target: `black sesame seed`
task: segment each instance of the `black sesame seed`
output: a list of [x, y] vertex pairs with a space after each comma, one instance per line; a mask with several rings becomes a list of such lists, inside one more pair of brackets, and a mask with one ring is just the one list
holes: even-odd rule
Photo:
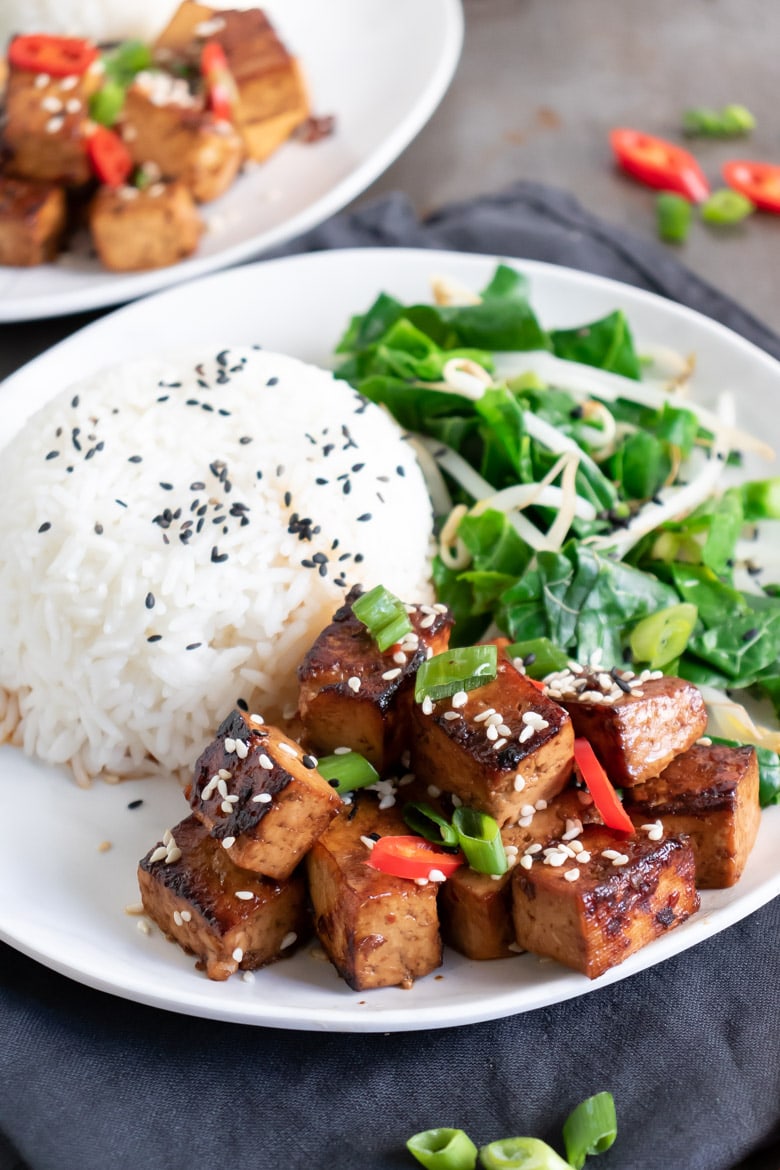
[[742, 637], [742, 641], [746, 642], [750, 641], [754, 639], [758, 636], [759, 632], [758, 628], [751, 628], [743, 633]]
[[344, 560], [350, 559], [351, 555], [350, 553], [344, 553], [339, 556], [338, 560], [341, 562], [346, 561]]
[[334, 788], [338, 788], [340, 781], [339, 779], [332, 779], [328, 781], [329, 785]]
[[363, 554], [357, 553], [359, 554], [355, 554], [354, 559], [355, 563], [361, 563], [364, 559], [364, 558]]
[[163, 403], [168, 401], [169, 400], [169, 396], [168, 395], [164, 395], [157, 398], [157, 402], [159, 403]]
[[205, 515], [208, 509], [208, 505], [204, 503], [197, 511], [197, 515], [201, 517]]
[[273, 386], [277, 384], [279, 380], [277, 376], [273, 376], [268, 379], [266, 383], [267, 386]]
[[252, 441], [252, 436], [241, 436], [239, 440], [240, 445], [249, 445]]
[[190, 399], [186, 400], [185, 404], [189, 406], [195, 406], [199, 405], [199, 400], [193, 399]]
[[342, 486], [342, 491], [344, 495], [350, 494], [351, 490], [351, 484], [348, 479]]
[[216, 361], [219, 366], [224, 367], [227, 363], [227, 355], [230, 351], [226, 349], [216, 355]]
[[160, 481], [159, 485], [163, 490], [168, 491], [173, 490], [173, 485], [169, 483]]
[[154, 643], [158, 642], [163, 639], [161, 635], [152, 635], [146, 638], [148, 643]]
[[202, 646], [202, 642], [196, 642], [187, 645], [185, 650], [189, 651], [194, 650]]
[[241, 710], [248, 713], [248, 704], [246, 700], [240, 697], [236, 701], [236, 706]]
[[43, 522], [38, 529], [38, 533], [44, 533], [51, 529], [52, 526], [50, 522]]
[[211, 404], [207, 403], [201, 403], [201, 409], [207, 412], [213, 412], [214, 408]]
[[281, 477], [284, 473], [285, 469], [284, 465], [281, 464], [276, 467], [276, 476]]
[[256, 474], [257, 481], [262, 480], [263, 476], [263, 474], [262, 470], [258, 470], [257, 469]]
[[196, 383], [202, 388], [205, 389], [209, 389], [209, 383], [205, 379], [199, 378]]
[[198, 522], [196, 526], [196, 532], [199, 533], [201, 532], [205, 522], [202, 517]]
[[102, 523], [96, 522], [94, 526], [94, 530], [97, 535], [102, 535], [104, 530]]
[[123, 501], [118, 498], [114, 500], [118, 505], [124, 508], [127, 508], [127, 504]]
[[47, 462], [48, 461], [58, 457], [60, 452], [56, 450], [52, 450], [47, 453], [45, 458]]
[[325, 458], [335, 449], [335, 444], [329, 443], [324, 446], [322, 453]]
[[356, 473], [363, 469], [365, 463], [357, 463], [351, 467], [352, 472]]
[[292, 496], [291, 492], [287, 491], [284, 494], [284, 503], [285, 507], [290, 507], [292, 500]]
[[75, 395], [71, 401], [71, 407], [75, 409], [78, 407], [80, 399], [78, 395]]
[[205, 490], [206, 484], [200, 481], [195, 481], [190, 484], [190, 490], [195, 491]]
[[127, 806], [128, 810], [134, 810], [142, 806], [144, 802], [140, 797], [129, 802]]
[[315, 568], [315, 565], [313, 561], [308, 559], [301, 560], [301, 566], [311, 569]]
[[228, 417], [232, 414], [230, 411], [224, 408], [220, 408], [218, 411], [219, 416]]
[[326, 564], [319, 564], [319, 576], [323, 577], [327, 576], [328, 569]]
[[304, 766], [308, 769], [313, 769], [317, 767], [317, 760], [312, 756], [306, 754], [302, 756], [302, 762]]
[[366, 522], [372, 519], [372, 513], [364, 513], [357, 517], [357, 522]]
[[128, 458], [128, 462], [135, 464], [142, 463], [142, 456], [138, 455], [134, 455]]
[[326, 479], [321, 477], [317, 477], [315, 481], [316, 484], [322, 486], [327, 485], [329, 481]]
[[211, 563], [224, 563], [228, 558], [228, 554], [224, 553], [220, 554], [218, 550], [217, 546], [213, 546], [211, 552]]
[[315, 564], [326, 564], [328, 559], [325, 553], [319, 552], [313, 555], [312, 559]]
[[145, 604], [146, 608], [150, 610], [154, 607], [155, 603], [155, 598], [153, 592], [148, 592], [145, 599]]
[[405, 470], [403, 466], [399, 465], [396, 469], [396, 472], [398, 476], [403, 477], [405, 476]]

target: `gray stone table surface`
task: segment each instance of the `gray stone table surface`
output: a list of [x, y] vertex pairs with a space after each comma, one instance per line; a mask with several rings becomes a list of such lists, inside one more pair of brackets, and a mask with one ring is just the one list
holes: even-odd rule
[[[519, 178], [534, 179], [572, 191], [588, 209], [641, 235], [655, 236], [654, 193], [617, 171], [606, 138], [611, 126], [626, 125], [679, 140], [680, 114], [686, 107], [739, 102], [751, 108], [759, 123], [752, 137], [728, 142], [700, 140], [692, 146], [714, 184], [724, 159], [737, 156], [780, 162], [780, 115], [777, 102], [777, 47], [780, 42], [780, 4], [772, 0], [464, 0], [466, 30], [462, 57], [451, 87], [430, 122], [390, 169], [361, 196], [360, 203], [393, 190], [406, 191], [421, 215], [452, 201], [499, 189]], [[696, 221], [687, 242], [674, 248], [681, 261], [741, 303], [771, 327], [780, 330], [780, 216], [759, 213], [738, 228], [717, 230]], [[1, 377], [101, 313], [96, 313], [0, 327], [0, 373]]]

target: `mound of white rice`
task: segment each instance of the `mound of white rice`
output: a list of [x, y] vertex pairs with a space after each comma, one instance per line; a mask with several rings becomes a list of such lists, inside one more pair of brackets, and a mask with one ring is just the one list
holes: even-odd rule
[[224, 716], [240, 701], [271, 720], [296, 705], [296, 665], [353, 584], [383, 584], [407, 601], [429, 600], [430, 503], [416, 459], [393, 420], [329, 373], [290, 358], [251, 348], [185, 358], [147, 361], [104, 372], [68, 389], [32, 418], [2, 455], [3, 477], [0, 536], [0, 730], [31, 754], [51, 763], [69, 763], [80, 783], [98, 775], [132, 776], [161, 771], [186, 774]]

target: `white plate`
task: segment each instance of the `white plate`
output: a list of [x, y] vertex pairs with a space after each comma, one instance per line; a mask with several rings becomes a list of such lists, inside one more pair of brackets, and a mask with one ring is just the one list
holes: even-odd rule
[[[193, 961], [158, 933], [144, 937], [122, 907], [137, 900], [136, 863], [165, 828], [187, 814], [184, 799], [174, 786], [142, 781], [81, 791], [59, 771], [38, 765], [7, 746], [0, 750], [0, 805], [16, 811], [15, 823], [33, 825], [32, 836], [7, 833], [0, 857], [0, 886], [14, 895], [0, 900], [0, 938], [44, 963], [84, 983], [138, 1001], [198, 1016], [288, 1028], [367, 1031], [426, 1029], [496, 1018], [555, 1003], [630, 976], [730, 926], [780, 893], [780, 807], [764, 811], [758, 841], [740, 883], [731, 890], [704, 893], [701, 913], [594, 982], [530, 955], [488, 963], [470, 962], [448, 951], [441, 971], [418, 981], [413, 989], [352, 993], [327, 964], [304, 952], [256, 975], [255, 982], [211, 983], [194, 969]], [[30, 412], [74, 378], [119, 360], [192, 345], [257, 343], [325, 364], [349, 316], [366, 308], [380, 288], [405, 299], [426, 299], [430, 274], [447, 274], [478, 289], [496, 264], [493, 258], [407, 250], [364, 250], [316, 254], [257, 264], [190, 283], [133, 304], [87, 327], [29, 364], [0, 386], [0, 445], [10, 438]], [[780, 423], [767, 406], [780, 393], [780, 364], [711, 320], [649, 294], [597, 277], [527, 261], [519, 265], [531, 278], [533, 303], [546, 326], [571, 326], [624, 307], [641, 346], [657, 343], [697, 354], [699, 395], [705, 400], [722, 387], [738, 390], [742, 422], [780, 446]], [[127, 803], [142, 796], [143, 807], [129, 811]], [[102, 840], [114, 843], [110, 852], [97, 852]]]
[[179, 282], [240, 263], [317, 225], [360, 194], [395, 160], [428, 120], [448, 87], [459, 58], [464, 23], [459, 0], [301, 0], [265, 0], [264, 6], [291, 52], [301, 58], [316, 114], [334, 114], [337, 128], [332, 136], [310, 146], [290, 141], [265, 163], [242, 175], [222, 198], [201, 208], [208, 229], [194, 257], [171, 267], [133, 274], [110, 273], [88, 256], [67, 255], [50, 264], [30, 269], [0, 268], [0, 322], [50, 317], [122, 303]]

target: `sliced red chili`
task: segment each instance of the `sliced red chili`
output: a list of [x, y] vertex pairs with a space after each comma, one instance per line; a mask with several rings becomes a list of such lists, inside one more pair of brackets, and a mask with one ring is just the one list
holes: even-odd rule
[[96, 47], [90, 40], [39, 34], [16, 36], [11, 42], [8, 51], [9, 62], [13, 67], [57, 77], [83, 74], [92, 62], [97, 58], [98, 52]]
[[665, 140], [629, 128], [620, 128], [610, 131], [610, 143], [617, 159], [622, 168], [639, 180], [654, 188], [678, 192], [693, 202], [700, 202], [707, 198], [710, 189], [707, 180], [696, 159], [686, 150]]
[[618, 797], [615, 789], [609, 780], [589, 741], [583, 738], [576, 738], [574, 744], [575, 763], [582, 779], [586, 785], [600, 814], [605, 825], [615, 830], [633, 834], [635, 830], [632, 822]]
[[462, 854], [444, 851], [420, 836], [382, 836], [375, 844], [366, 863], [376, 869], [395, 876], [412, 879], [429, 878], [432, 871], [438, 871], [448, 877], [465, 862]]
[[89, 157], [94, 171], [100, 181], [110, 187], [120, 187], [128, 178], [133, 168], [133, 160], [122, 139], [114, 131], [99, 125], [87, 140]]
[[223, 49], [217, 42], [211, 41], [204, 45], [201, 56], [201, 70], [206, 86], [209, 107], [216, 117], [228, 121], [232, 119], [237, 97], [237, 90]]
[[746, 160], [731, 160], [724, 164], [722, 172], [727, 185], [744, 195], [759, 208], [775, 213], [780, 213], [780, 165]]

